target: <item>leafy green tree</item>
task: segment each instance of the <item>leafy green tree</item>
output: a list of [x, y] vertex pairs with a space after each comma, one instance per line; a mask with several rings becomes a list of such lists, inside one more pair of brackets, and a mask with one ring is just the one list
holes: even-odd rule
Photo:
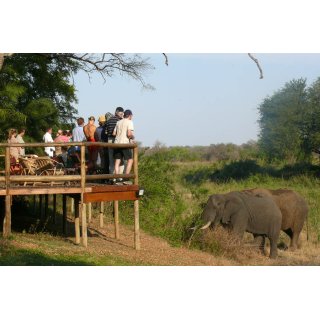
[[262, 151], [269, 159], [274, 158], [285, 158], [294, 161], [298, 159], [305, 159], [310, 153], [309, 147], [306, 143], [307, 132], [310, 119], [308, 119], [309, 110], [308, 95], [308, 91], [306, 87], [306, 79], [298, 79], [286, 83], [284, 87], [273, 94], [272, 96], [265, 98], [258, 108], [260, 115], [259, 124], [261, 130], [259, 144]]
[[27, 128], [27, 133], [33, 140], [40, 141], [46, 127], [63, 127], [74, 120], [77, 111], [75, 107], [77, 100], [75, 87], [72, 81], [72, 76], [81, 70], [87, 73], [89, 77], [93, 73], [99, 73], [105, 81], [107, 77], [111, 77], [116, 73], [127, 75], [140, 82], [144, 87], [151, 88], [144, 80], [143, 72], [153, 67], [148, 63], [148, 59], [144, 59], [136, 54], [131, 55], [119, 53], [86, 54], [66, 53], [37, 53], [33, 54], [15, 54], [2, 57], [0, 72], [0, 140], [6, 139], [8, 128], [23, 126]]
[[46, 127], [53, 126], [58, 126], [64, 122], [71, 122], [76, 111], [73, 104], [77, 102], [75, 91], [75, 87], [70, 81], [70, 70], [67, 66], [60, 63], [54, 62], [41, 55], [35, 54], [16, 54], [7, 58], [0, 73], [0, 102], [1, 126], [0, 133], [2, 139], [5, 139], [7, 130], [11, 127], [18, 127], [23, 126], [27, 128], [28, 134], [35, 140], [41, 141], [42, 136]]

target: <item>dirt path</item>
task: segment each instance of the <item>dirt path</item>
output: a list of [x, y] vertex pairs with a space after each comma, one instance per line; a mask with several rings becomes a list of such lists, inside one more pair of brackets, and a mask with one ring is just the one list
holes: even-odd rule
[[[120, 239], [116, 240], [114, 236], [114, 224], [105, 224], [104, 228], [99, 228], [97, 220], [89, 225], [88, 247], [86, 248], [74, 244], [74, 238], [70, 237], [66, 239], [56, 236], [52, 236], [44, 241], [36, 235], [26, 235], [18, 240], [13, 240], [13, 244], [17, 247], [27, 249], [38, 249], [48, 255], [54, 255], [58, 253], [69, 255], [74, 255], [86, 253], [95, 257], [100, 257], [109, 256], [122, 259], [133, 265], [179, 266], [224, 266], [247, 265], [257, 266], [258, 265], [320, 265], [320, 247], [316, 244], [311, 243], [303, 240], [303, 247], [295, 252], [285, 251], [279, 251], [279, 257], [275, 260], [271, 260], [266, 256], [261, 255], [255, 251], [241, 248], [237, 249], [233, 253], [227, 252], [221, 256], [217, 256], [198, 250], [192, 250], [182, 247], [172, 247], [163, 239], [149, 235], [141, 230], [141, 251], [134, 250], [134, 238], [133, 227], [120, 225]], [[51, 245], [54, 240], [56, 245]]]

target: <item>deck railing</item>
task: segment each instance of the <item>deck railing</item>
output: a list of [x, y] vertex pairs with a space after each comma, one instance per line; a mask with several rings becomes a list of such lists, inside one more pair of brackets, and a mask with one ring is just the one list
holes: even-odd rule
[[[5, 158], [4, 176], [0, 176], [0, 182], [5, 182], [5, 189], [9, 188], [11, 182], [52, 182], [75, 181], [80, 181], [81, 188], [84, 188], [87, 181], [97, 180], [118, 179], [116, 178], [130, 179], [134, 179], [134, 184], [138, 185], [138, 148], [137, 144], [121, 144], [101, 142], [78, 142], [58, 143], [52, 142], [54, 143], [23, 143], [25, 144], [17, 143], [0, 143], [0, 147], [5, 149], [4, 159]], [[26, 148], [31, 147], [70, 147], [75, 146], [80, 147], [80, 174], [55, 176], [56, 175], [12, 175], [10, 172], [10, 147], [22, 147]], [[133, 174], [86, 174], [86, 166], [85, 151], [86, 147], [92, 147], [92, 146], [115, 149], [120, 148], [128, 148], [133, 149]]]

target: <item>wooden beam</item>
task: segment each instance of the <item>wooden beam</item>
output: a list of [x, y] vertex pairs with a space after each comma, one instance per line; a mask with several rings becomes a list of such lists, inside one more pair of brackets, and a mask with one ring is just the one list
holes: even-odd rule
[[104, 185], [100, 186], [92, 186], [91, 188], [91, 192], [95, 193], [102, 192], [113, 192], [132, 191], [137, 191], [139, 190], [139, 186], [137, 185]]
[[71, 197], [70, 200], [70, 210], [72, 216], [74, 212], [74, 198]]
[[43, 195], [41, 195], [43, 194], [39, 195], [39, 218], [42, 222], [43, 218]]
[[104, 214], [104, 202], [100, 202], [100, 206], [99, 221], [99, 227], [102, 228], [103, 228], [104, 224], [103, 218]]
[[62, 199], [63, 215], [63, 234], [66, 235], [67, 233], [67, 198], [65, 194], [64, 193]]
[[95, 202], [107, 201], [122, 200], [138, 200], [137, 196], [136, 191], [129, 191], [125, 192], [121, 192], [103, 193], [85, 193], [84, 196], [84, 203]]
[[6, 190], [5, 194], [5, 214], [3, 222], [3, 237], [9, 237], [11, 234], [11, 196], [9, 195], [10, 183], [10, 148], [6, 146], [5, 153], [5, 186]]
[[[40, 194], [38, 195], [49, 194], [80, 194], [82, 189], [78, 187], [65, 188], [63, 187], [47, 187], [41, 188], [35, 187], [25, 188], [27, 187], [22, 187], [20, 188], [12, 188], [9, 190], [9, 194], [12, 195], [35, 195]], [[85, 192], [91, 192], [91, 188], [85, 188]]]
[[53, 205], [52, 220], [53, 224], [56, 224], [56, 219], [57, 203], [57, 195], [55, 194], [53, 194]]
[[45, 202], [44, 207], [45, 205], [44, 212], [44, 218], [46, 219], [48, 216], [48, 209], [49, 201], [48, 194], [45, 194]]
[[86, 204], [82, 203], [81, 205], [82, 217], [82, 243], [84, 247], [87, 247], [87, 225], [86, 208]]
[[134, 203], [134, 245], [136, 250], [140, 250], [140, 237], [139, 220], [139, 200], [135, 200]]
[[88, 223], [91, 223], [92, 219], [92, 204], [90, 203], [87, 204], [88, 212]]
[[40, 176], [42, 175], [18, 175], [14, 176], [11, 176], [10, 179], [11, 182], [52, 182], [71, 181], [80, 181], [81, 177], [78, 175], [63, 175], [59, 176], [51, 175], [53, 176], [46, 175]]
[[75, 202], [75, 218], [74, 222], [75, 230], [75, 242], [76, 244], [80, 244], [80, 223], [79, 214], [80, 206], [80, 202], [79, 200]]
[[[105, 147], [112, 147], [113, 149], [122, 148], [128, 148], [132, 149], [137, 148], [137, 145], [132, 143], [126, 144], [109, 143], [103, 142], [70, 142], [64, 143], [66, 142], [60, 143], [62, 142], [44, 143], [31, 143], [27, 142], [23, 145], [26, 147], [43, 147], [64, 146], [82, 146], [86, 147], [90, 146]], [[9, 143], [11, 144], [5, 143], [0, 143], [0, 148], [5, 147], [11, 146], [12, 147], [21, 147], [21, 144], [17, 143]]]
[[5, 216], [3, 222], [3, 237], [6, 238], [10, 236], [11, 234], [11, 196], [9, 195], [8, 194], [5, 198]]
[[118, 239], [119, 239], [120, 235], [119, 237], [119, 203], [118, 201], [114, 201], [114, 217], [115, 233], [115, 238]]

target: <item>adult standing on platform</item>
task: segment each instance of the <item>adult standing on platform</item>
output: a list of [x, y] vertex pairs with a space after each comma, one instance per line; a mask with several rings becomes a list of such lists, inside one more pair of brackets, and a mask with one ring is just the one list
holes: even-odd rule
[[[24, 144], [25, 142], [23, 138], [23, 137], [25, 134], [25, 130], [24, 128], [21, 128], [18, 130], [18, 134], [16, 138], [18, 142], [19, 143]], [[20, 149], [20, 154], [21, 156], [25, 156], [25, 147], [21, 146]]]
[[[17, 143], [19, 143], [16, 137], [17, 136], [17, 132], [16, 129], [10, 129], [8, 133], [8, 138], [7, 142], [10, 144]], [[11, 147], [9, 148], [10, 154], [10, 156], [16, 160], [14, 161], [17, 161], [19, 157], [21, 149], [20, 147]]]
[[84, 118], [81, 117], [77, 119], [77, 125], [72, 131], [72, 138], [74, 142], [81, 142], [86, 141], [86, 139], [83, 128], [84, 126]]
[[[52, 127], [48, 128], [44, 136], [43, 137], [43, 142], [48, 143], [54, 142], [52, 138]], [[53, 157], [55, 149], [55, 148], [53, 145], [52, 147], [48, 146], [49, 147], [45, 147], [45, 152], [49, 157]]]
[[[88, 119], [88, 122], [83, 128], [84, 133], [86, 138], [88, 142], [95, 142], [95, 134], [96, 130], [95, 121], [95, 117], [91, 115]], [[89, 146], [88, 149], [89, 158], [88, 161], [88, 168], [92, 170], [94, 170], [97, 158], [98, 152], [98, 147], [94, 146]]]
[[[113, 134], [115, 137], [115, 143], [122, 144], [128, 144], [134, 141], [134, 128], [132, 120], [133, 114], [131, 110], [126, 110], [124, 113], [124, 117], [122, 120], [118, 121], [114, 130]], [[127, 162], [125, 174], [130, 174], [133, 162], [133, 158], [132, 149], [128, 148], [121, 148], [117, 149], [114, 149], [115, 169], [115, 174], [120, 174], [120, 164], [122, 160]]]
[[[108, 139], [108, 143], [114, 143], [115, 141], [115, 137], [113, 134], [113, 132], [116, 126], [117, 122], [121, 120], [123, 117], [124, 113], [124, 109], [121, 107], [117, 107], [115, 111], [115, 115], [109, 119], [107, 121], [105, 127], [105, 135], [106, 133]], [[110, 148], [108, 148], [109, 152], [109, 172], [110, 174], [114, 173], [114, 156], [113, 158], [114, 149]]]
[[[95, 140], [101, 142], [103, 141], [102, 136], [102, 134], [104, 130], [104, 126], [106, 122], [106, 120], [105, 115], [100, 115], [98, 119], [99, 127], [96, 128], [95, 135]], [[98, 156], [96, 165], [99, 166], [103, 171], [105, 167], [105, 152], [104, 147], [98, 147]]]

